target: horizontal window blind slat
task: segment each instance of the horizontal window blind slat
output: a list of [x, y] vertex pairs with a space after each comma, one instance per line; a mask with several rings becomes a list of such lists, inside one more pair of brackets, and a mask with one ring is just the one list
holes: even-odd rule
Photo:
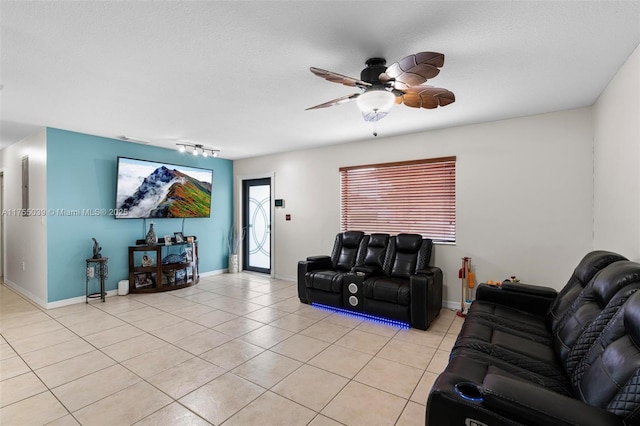
[[361, 230], [367, 232], [382, 232], [394, 235], [398, 233], [417, 233], [437, 241], [455, 242], [455, 157], [446, 157], [439, 159], [431, 159], [341, 168], [341, 230]]

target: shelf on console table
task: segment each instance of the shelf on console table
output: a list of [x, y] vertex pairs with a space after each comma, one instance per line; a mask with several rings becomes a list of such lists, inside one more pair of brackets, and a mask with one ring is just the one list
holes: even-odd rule
[[[198, 254], [197, 238], [193, 237], [185, 237], [184, 242], [176, 242], [175, 238], [172, 238], [172, 244], [168, 245], [161, 241], [154, 245], [146, 245], [144, 240], [137, 240], [135, 246], [129, 246], [129, 288], [131, 293], [148, 293], [174, 290], [191, 286], [199, 282]], [[186, 260], [182, 262], [163, 264], [161, 260], [169, 254], [180, 254], [187, 253]], [[191, 243], [186, 239], [192, 239]]]

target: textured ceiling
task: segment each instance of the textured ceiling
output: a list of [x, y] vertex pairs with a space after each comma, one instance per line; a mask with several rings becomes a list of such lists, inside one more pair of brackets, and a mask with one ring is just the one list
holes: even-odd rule
[[378, 137], [382, 137], [586, 106], [592, 104], [640, 41], [640, 1], [583, 1], [479, 2], [435, 1], [263, 1], [178, 1], [34, 2], [1, 0], [1, 35], [1, 148], [19, 140], [44, 125], [108, 137], [127, 136], [151, 141], [155, 145], [173, 148], [178, 140], [188, 140], [222, 150], [222, 157], [233, 159], [372, 138], [373, 124], [364, 122], [355, 103], [306, 112], [305, 108], [354, 92], [354, 88], [327, 82], [309, 72], [310, 65], [358, 78], [366, 59], [376, 56], [386, 57], [388, 64], [419, 51], [444, 52], [446, 61], [439, 75], [426, 83], [446, 88], [456, 93], [456, 103], [433, 110], [417, 110], [398, 104], [378, 125]]

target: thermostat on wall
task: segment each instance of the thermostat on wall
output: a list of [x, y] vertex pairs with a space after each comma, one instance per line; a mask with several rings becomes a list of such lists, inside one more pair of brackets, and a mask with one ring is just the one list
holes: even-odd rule
[[275, 207], [284, 207], [284, 200], [282, 199], [275, 199], [274, 203]]

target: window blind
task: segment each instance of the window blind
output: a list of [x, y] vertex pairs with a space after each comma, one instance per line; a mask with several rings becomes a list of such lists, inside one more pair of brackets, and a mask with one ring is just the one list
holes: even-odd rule
[[340, 168], [341, 182], [341, 230], [358, 230], [370, 233], [387, 233], [394, 235], [401, 233], [416, 233], [440, 242], [455, 242], [456, 237], [455, 208], [455, 178], [456, 156], [403, 162], [367, 165]]

